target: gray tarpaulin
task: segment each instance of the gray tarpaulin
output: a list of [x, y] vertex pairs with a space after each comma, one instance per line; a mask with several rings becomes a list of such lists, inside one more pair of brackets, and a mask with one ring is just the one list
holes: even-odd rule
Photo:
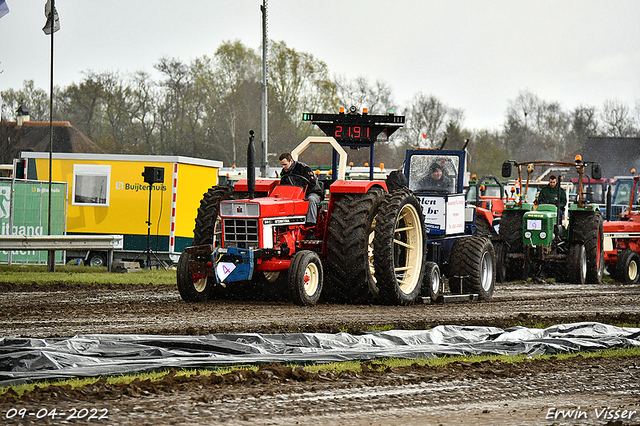
[[320, 363], [381, 358], [429, 358], [450, 355], [489, 354], [551, 354], [561, 352], [588, 351], [640, 346], [640, 329], [617, 327], [599, 323], [586, 322], [553, 326], [545, 329], [514, 327], [505, 330], [493, 327], [442, 325], [429, 330], [396, 330], [368, 333], [363, 335], [314, 333], [274, 334], [241, 333], [237, 334], [217, 334], [201, 336], [113, 335], [108, 334], [78, 335], [71, 338], [53, 338], [45, 339], [8, 337], [0, 338], [0, 387], [24, 381], [119, 374], [170, 368], [193, 368], [274, 362], [289, 363], [316, 362]]

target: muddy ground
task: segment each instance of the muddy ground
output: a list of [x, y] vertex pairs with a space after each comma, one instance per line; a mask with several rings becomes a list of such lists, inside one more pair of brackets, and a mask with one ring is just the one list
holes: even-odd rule
[[[388, 424], [640, 424], [640, 357], [593, 359], [581, 357], [563, 361], [532, 361], [516, 365], [488, 362], [476, 364], [461, 362], [442, 368], [419, 367], [385, 370], [373, 363], [363, 373], [335, 375], [330, 373], [315, 375], [277, 365], [265, 366], [257, 373], [231, 373], [225, 376], [195, 377], [188, 380], [169, 377], [160, 383], [137, 382], [127, 386], [112, 386], [102, 383], [76, 390], [49, 387], [46, 391], [30, 393], [16, 402], [10, 394], [0, 395], [0, 415], [7, 424], [45, 424], [94, 423], [123, 425], [144, 424], [275, 424], [371, 425]], [[421, 304], [409, 307], [323, 304], [313, 307], [299, 307], [283, 302], [213, 301], [199, 305], [182, 302], [175, 286], [141, 285], [17, 285], [0, 282], [0, 336], [63, 337], [91, 333], [200, 334], [223, 332], [358, 332], [385, 325], [401, 329], [421, 329], [441, 324], [488, 325], [504, 328], [514, 325], [535, 326], [584, 321], [637, 326], [640, 322], [640, 286], [624, 286], [610, 282], [581, 286], [530, 281], [498, 285], [492, 301], [435, 305]], [[66, 414], [37, 419], [38, 411], [55, 409]], [[25, 407], [24, 420], [17, 412]], [[69, 418], [75, 411], [82, 419]]]

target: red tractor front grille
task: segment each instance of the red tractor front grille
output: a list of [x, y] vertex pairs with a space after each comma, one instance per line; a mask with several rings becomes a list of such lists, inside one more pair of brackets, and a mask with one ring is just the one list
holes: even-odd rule
[[258, 248], [259, 238], [258, 219], [223, 219], [224, 239], [225, 247], [246, 248]]

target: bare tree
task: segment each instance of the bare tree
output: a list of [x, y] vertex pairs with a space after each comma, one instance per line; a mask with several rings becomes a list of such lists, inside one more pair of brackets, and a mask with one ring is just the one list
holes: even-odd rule
[[608, 100], [604, 103], [601, 116], [605, 135], [613, 137], [632, 137], [638, 133], [638, 129], [633, 121], [635, 121], [631, 111], [627, 105], [620, 101], [614, 100]]

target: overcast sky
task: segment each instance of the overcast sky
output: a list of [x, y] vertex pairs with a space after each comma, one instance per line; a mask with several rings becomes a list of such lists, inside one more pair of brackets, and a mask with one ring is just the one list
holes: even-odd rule
[[[640, 97], [640, 0], [492, 0], [340, 0], [268, 0], [268, 36], [302, 52], [306, 52], [327, 63], [331, 73], [349, 78], [364, 76], [372, 83], [378, 79], [393, 87], [395, 102], [404, 106], [419, 92], [435, 96], [445, 104], [465, 111], [465, 127], [496, 129], [503, 123], [508, 103], [526, 89], [546, 101], [558, 101], [567, 111], [581, 104], [601, 108], [606, 99], [622, 101], [632, 108]], [[213, 55], [221, 42], [239, 39], [247, 46], [259, 50], [262, 34], [260, 0], [108, 0], [55, 0], [62, 29], [55, 33], [54, 85], [65, 86], [81, 80], [85, 70], [131, 72], [139, 70], [153, 71], [153, 66], [161, 56], [175, 57], [187, 62], [203, 55]], [[0, 89], [21, 88], [23, 80], [33, 79], [37, 88], [49, 89], [50, 39], [43, 34], [45, 0], [6, 0], [11, 11], [0, 20]]]

